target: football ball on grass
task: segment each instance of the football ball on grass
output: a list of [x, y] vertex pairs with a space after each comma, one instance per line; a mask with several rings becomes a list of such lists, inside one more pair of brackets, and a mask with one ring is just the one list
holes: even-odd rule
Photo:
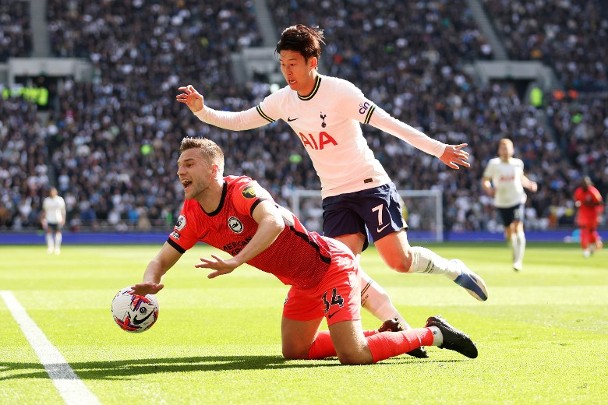
[[151, 294], [144, 296], [133, 294], [130, 286], [120, 290], [114, 297], [112, 301], [111, 310], [114, 320], [119, 327], [125, 331], [137, 333], [146, 331], [155, 323], [158, 318], [159, 310], [158, 300], [156, 299], [155, 295]]

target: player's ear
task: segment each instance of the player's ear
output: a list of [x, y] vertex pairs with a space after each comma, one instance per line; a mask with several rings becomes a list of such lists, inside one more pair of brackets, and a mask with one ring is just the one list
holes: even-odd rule
[[309, 66], [313, 69], [319, 68], [318, 67], [318, 58], [313, 56], [309, 58]]
[[212, 173], [214, 177], [222, 177], [223, 175], [222, 169], [221, 169], [219, 165], [215, 164], [212, 164]]

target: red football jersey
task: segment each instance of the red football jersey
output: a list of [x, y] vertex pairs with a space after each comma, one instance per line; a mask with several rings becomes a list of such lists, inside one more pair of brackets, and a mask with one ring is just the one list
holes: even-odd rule
[[575, 190], [574, 197], [575, 201], [582, 203], [579, 209], [580, 215], [591, 216], [597, 215], [602, 212], [602, 208], [601, 204], [602, 200], [602, 197], [599, 191], [593, 186], [589, 186], [585, 191], [581, 186]]
[[[234, 256], [240, 252], [251, 240], [258, 228], [257, 222], [253, 219], [251, 214], [259, 202], [272, 199], [271, 195], [255, 181], [245, 176], [225, 176], [222, 198], [216, 211], [209, 213], [205, 212], [196, 200], [186, 200], [174, 229], [167, 241], [182, 254], [200, 241], [220, 249]], [[330, 265], [329, 241], [317, 233], [308, 231], [290, 211], [282, 208], [286, 226], [275, 241], [265, 250], [248, 262], [252, 266], [274, 275], [285, 284], [292, 285], [302, 288], [310, 288], [316, 286], [326, 273]]]

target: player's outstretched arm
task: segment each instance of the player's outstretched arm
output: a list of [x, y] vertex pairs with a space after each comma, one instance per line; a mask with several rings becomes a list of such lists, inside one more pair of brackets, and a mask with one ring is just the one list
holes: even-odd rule
[[188, 85], [177, 88], [181, 92], [176, 96], [176, 100], [181, 103], [187, 105], [190, 110], [195, 113], [203, 109], [204, 105], [204, 98], [192, 85]]
[[154, 294], [161, 290], [164, 286], [161, 282], [162, 277], [178, 260], [183, 255], [173, 247], [169, 243], [165, 242], [158, 254], [150, 261], [144, 273], [143, 280], [142, 282], [132, 286], [133, 293], [139, 295]]
[[469, 145], [465, 143], [457, 145], [447, 145], [444, 152], [439, 158], [444, 164], [453, 169], [458, 170], [461, 166], [464, 167], [469, 168], [470, 164], [468, 160], [470, 154], [463, 149]]

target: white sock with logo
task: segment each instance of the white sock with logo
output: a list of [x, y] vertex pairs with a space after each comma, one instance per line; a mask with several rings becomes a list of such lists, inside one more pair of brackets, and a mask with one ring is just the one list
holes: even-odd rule
[[360, 268], [361, 286], [361, 305], [373, 315], [381, 321], [383, 322], [390, 319], [397, 318], [404, 329], [411, 329], [411, 327], [405, 320], [393, 305], [387, 292], [377, 283], [372, 279]]
[[435, 274], [443, 274], [452, 280], [455, 280], [461, 273], [461, 271], [457, 264], [440, 256], [432, 251], [426, 248], [418, 246], [411, 247], [412, 255], [412, 263], [409, 272]]
[[441, 346], [443, 343], [443, 335], [441, 331], [438, 327], [435, 326], [431, 326], [427, 328], [429, 328], [433, 335], [433, 346]]

